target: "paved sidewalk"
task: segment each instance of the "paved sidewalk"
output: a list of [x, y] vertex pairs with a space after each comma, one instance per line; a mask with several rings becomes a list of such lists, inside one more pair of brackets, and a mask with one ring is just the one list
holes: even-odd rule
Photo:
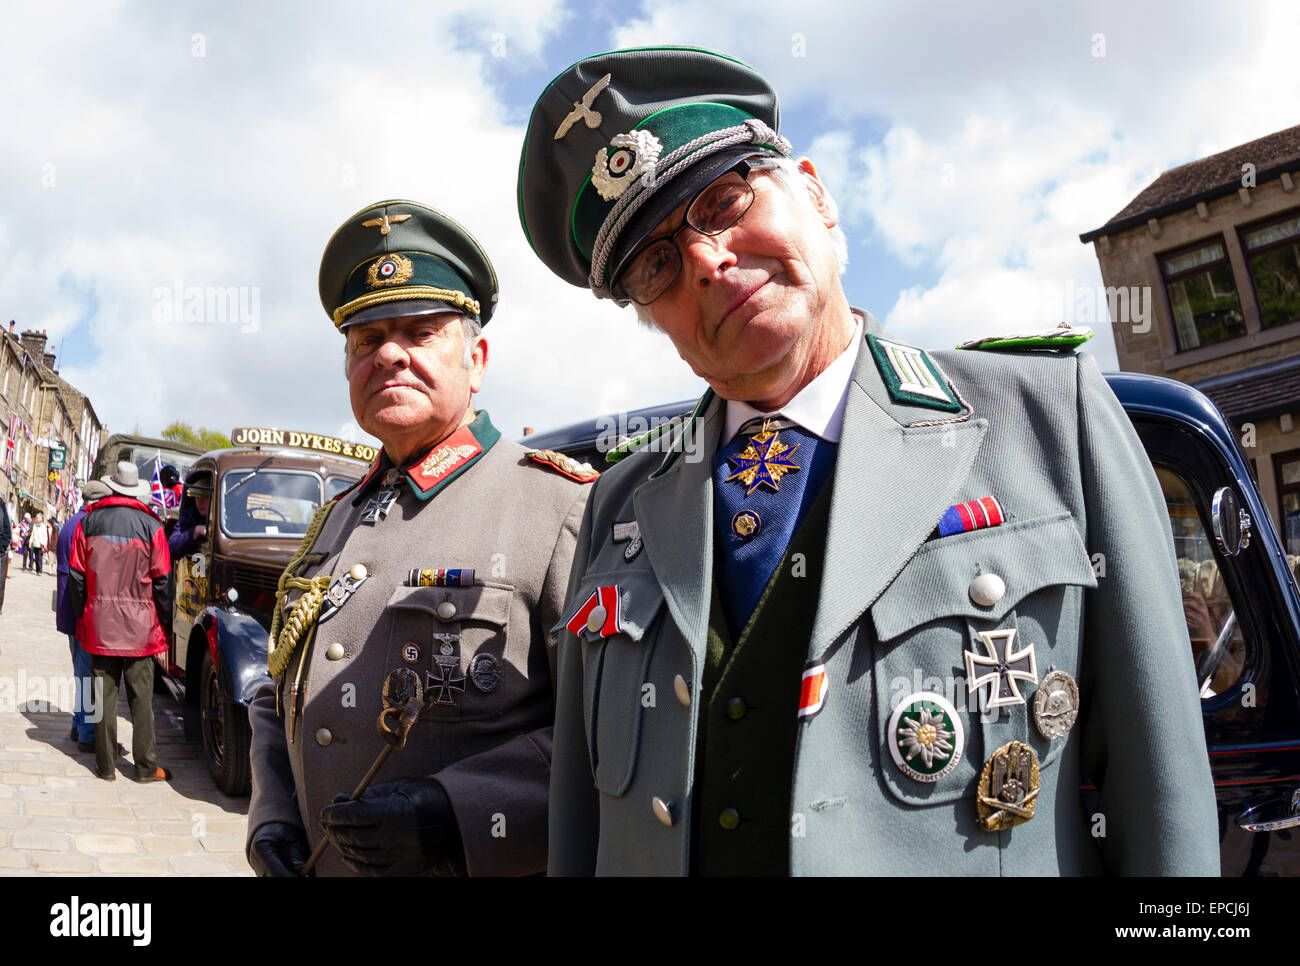
[[[81, 753], [69, 737], [71, 718], [65, 682], [72, 674], [67, 638], [55, 630], [51, 601], [55, 585], [53, 576], [23, 572], [18, 558], [11, 563], [0, 622], [0, 875], [63, 874], [96, 875], [252, 875], [243, 853], [248, 798], [234, 799], [219, 792], [206, 768], [201, 745], [185, 742], [179, 704], [168, 694], [154, 696], [159, 763], [173, 770], [171, 782], [136, 784], [130, 763], [131, 727], [124, 689], [119, 694], [118, 740], [128, 748], [127, 757], [118, 761], [118, 780], [106, 783], [94, 774], [94, 753]], [[38, 696], [48, 699], [44, 709], [30, 699]]]

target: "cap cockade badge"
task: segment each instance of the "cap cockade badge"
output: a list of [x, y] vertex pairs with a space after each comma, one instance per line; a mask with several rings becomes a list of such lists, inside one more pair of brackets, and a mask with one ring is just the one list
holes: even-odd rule
[[401, 284], [410, 280], [413, 274], [413, 264], [409, 259], [400, 254], [391, 254], [371, 264], [367, 272], [367, 287], [372, 288]]
[[645, 130], [638, 130], [625, 134], [620, 134], [613, 137], [608, 148], [601, 148], [597, 153], [590, 181], [604, 201], [614, 201], [623, 195], [632, 182], [655, 163], [662, 150], [662, 144], [654, 134]]

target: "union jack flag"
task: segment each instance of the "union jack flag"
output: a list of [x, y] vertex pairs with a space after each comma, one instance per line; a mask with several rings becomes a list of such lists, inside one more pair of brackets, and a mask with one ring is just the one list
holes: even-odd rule
[[155, 459], [154, 467], [151, 481], [150, 504], [156, 511], [159, 517], [164, 517], [167, 509], [167, 504], [165, 492], [161, 482], [161, 459], [159, 453]]

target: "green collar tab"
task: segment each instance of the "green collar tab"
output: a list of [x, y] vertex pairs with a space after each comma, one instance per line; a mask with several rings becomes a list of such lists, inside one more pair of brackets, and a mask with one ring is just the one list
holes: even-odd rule
[[896, 342], [885, 340], [869, 333], [865, 336], [874, 359], [893, 401], [950, 412], [960, 412], [965, 409], [956, 399], [945, 377], [924, 350]]

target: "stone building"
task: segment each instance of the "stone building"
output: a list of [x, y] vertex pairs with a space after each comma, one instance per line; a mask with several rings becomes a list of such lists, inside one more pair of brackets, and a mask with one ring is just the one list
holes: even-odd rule
[[[1300, 129], [1299, 125], [1164, 172], [1105, 224], [1079, 237], [1094, 246], [1110, 303], [1120, 368], [1175, 378], [1193, 385], [1208, 395], [1238, 428], [1242, 446], [1255, 471], [1262, 496], [1291, 553], [1300, 554], [1300, 190]], [[1149, 299], [1150, 313], [1124, 311], [1135, 297]]]
[[[55, 368], [55, 355], [48, 351], [45, 331], [15, 333], [12, 321], [7, 331], [0, 331], [0, 433], [4, 434], [4, 444], [0, 496], [19, 512], [40, 512], [59, 520], [66, 519], [81, 484], [88, 478], [100, 444], [103, 427], [88, 398], [60, 376]], [[63, 449], [63, 468], [52, 466], [51, 454]]]

